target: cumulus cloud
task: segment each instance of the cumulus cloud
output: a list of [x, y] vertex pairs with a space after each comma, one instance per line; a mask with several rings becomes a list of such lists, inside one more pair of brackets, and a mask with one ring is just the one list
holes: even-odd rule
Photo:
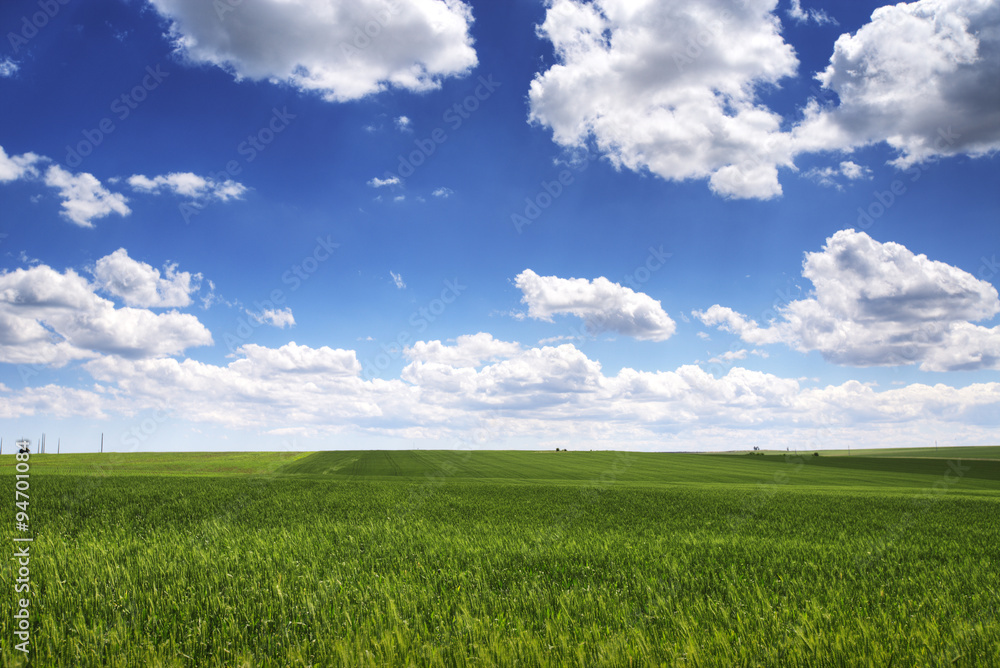
[[552, 322], [553, 315], [568, 314], [582, 318], [587, 332], [594, 335], [606, 332], [615, 332], [642, 340], [661, 341], [668, 339], [675, 332], [676, 324], [662, 308], [660, 302], [643, 293], [639, 293], [600, 276], [592, 281], [581, 278], [566, 279], [553, 276], [541, 276], [527, 268], [516, 277], [515, 284], [523, 293], [522, 302], [528, 305], [528, 317]]
[[[891, 163], [900, 168], [941, 156], [993, 154], [1000, 146], [1000, 46], [1000, 5], [986, 0], [925, 0], [880, 7], [857, 33], [840, 35], [829, 64], [816, 78], [835, 102], [805, 101], [801, 117], [781, 116], [761, 101], [760, 93], [795, 75], [799, 60], [781, 35], [775, 0], [754, 0], [738, 3], [716, 0], [675, 3], [617, 0], [552, 0], [537, 32], [555, 48], [556, 64], [537, 74], [529, 89], [529, 120], [551, 130], [554, 142], [567, 149], [596, 149], [616, 167], [656, 175], [668, 180], [708, 179], [710, 188], [722, 197], [767, 199], [782, 194], [778, 168], [793, 168], [796, 156], [826, 151], [847, 152], [865, 145], [886, 142], [900, 154]], [[835, 23], [829, 16], [794, 0], [786, 13], [794, 20]], [[821, 171], [809, 175], [830, 186]], [[840, 176], [851, 179], [851, 172], [840, 169]]]
[[166, 264], [162, 273], [150, 265], [130, 258], [125, 248], [120, 248], [111, 254], [101, 258], [96, 263], [93, 274], [99, 287], [111, 294], [121, 298], [127, 306], [164, 308], [169, 307], [185, 307], [191, 303], [191, 294], [199, 289], [202, 275], [177, 271], [177, 263]]
[[843, 186], [840, 181], [841, 178], [851, 181], [871, 178], [871, 170], [852, 161], [843, 161], [836, 167], [813, 168], [802, 173], [802, 175], [815, 181], [822, 186], [835, 188], [843, 191]]
[[86, 389], [69, 388], [53, 384], [38, 387], [28, 386], [19, 388], [15, 391], [0, 382], [0, 419], [17, 419], [35, 415], [54, 416], [61, 418], [76, 416], [101, 419], [108, 418], [108, 409], [120, 411], [127, 408], [111, 397]]
[[0, 182], [15, 181], [24, 178], [32, 178], [38, 175], [37, 171], [34, 167], [37, 163], [44, 160], [42, 156], [29, 152], [20, 155], [8, 156], [2, 146], [0, 146]]
[[401, 181], [397, 176], [390, 176], [389, 178], [383, 179], [375, 177], [368, 181], [366, 185], [376, 188], [399, 185]]
[[809, 298], [790, 302], [777, 310], [779, 318], [764, 326], [729, 308], [717, 305], [693, 314], [705, 324], [733, 333], [753, 345], [783, 343], [801, 351], [819, 351], [828, 361], [851, 366], [887, 366], [919, 363], [922, 370], [1000, 369], [1000, 327], [989, 328], [973, 324], [994, 317], [1000, 310], [1000, 301], [995, 287], [956, 267], [915, 254], [899, 243], [879, 243], [862, 231], [842, 230], [828, 239], [822, 251], [806, 254], [802, 275], [814, 284], [813, 294]]
[[[99, 382], [111, 384], [126, 393], [137, 408], [170, 406], [174, 415], [185, 419], [237, 428], [298, 428], [320, 425], [330, 429], [380, 415], [379, 402], [386, 392], [360, 380], [360, 366], [353, 351], [325, 347], [313, 348], [292, 343], [275, 349], [249, 344], [237, 349], [237, 359], [222, 367], [185, 358], [131, 359], [106, 356], [87, 362], [85, 367]], [[398, 381], [388, 391], [401, 385]]]
[[830, 23], [837, 25], [837, 21], [831, 17], [823, 10], [812, 8], [804, 9], [801, 4], [801, 0], [791, 0], [790, 7], [787, 12], [788, 16], [799, 23], [813, 22], [820, 25]]
[[90, 358], [103, 354], [134, 358], [155, 357], [178, 354], [190, 347], [212, 344], [210, 332], [193, 316], [173, 311], [157, 314], [147, 310], [129, 307], [116, 308], [112, 302], [95, 294], [96, 287], [71, 269], [61, 273], [43, 264], [0, 274], [0, 362], [61, 366], [72, 360]]
[[394, 121], [395, 125], [399, 131], [407, 131], [411, 129], [412, 123], [411, 119], [404, 115], [397, 117]]
[[835, 44], [828, 67], [816, 77], [824, 88], [837, 93], [840, 105], [824, 107], [813, 101], [802, 124], [795, 131], [798, 150], [842, 150], [886, 140], [900, 154], [893, 164], [902, 168], [936, 157], [963, 154], [980, 157], [1000, 149], [1000, 90], [995, 83], [1000, 77], [1000, 4], [981, 0], [922, 0], [880, 7], [873, 12], [870, 22], [853, 34], [842, 34]]
[[[94, 228], [93, 220], [115, 213], [127, 217], [131, 212], [124, 195], [107, 190], [96, 177], [89, 173], [74, 174], [57, 165], [50, 165], [43, 176], [45, 185], [57, 189], [62, 200], [62, 215], [80, 227]], [[219, 181], [187, 172], [148, 177], [140, 174], [133, 175], [126, 180], [132, 189], [143, 193], [156, 194], [166, 191], [200, 202], [212, 199], [225, 202], [234, 199], [241, 199], [248, 189], [242, 184], [232, 180]], [[40, 175], [35, 166], [50, 159], [30, 152], [18, 156], [8, 156], [0, 145], [0, 183], [22, 179], [36, 179]], [[108, 180], [113, 183], [118, 181], [117, 177]]]
[[232, 180], [219, 181], [187, 172], [182, 173], [171, 173], [150, 178], [139, 174], [129, 177], [128, 182], [133, 189], [144, 193], [157, 194], [164, 191], [171, 192], [195, 200], [201, 200], [214, 199], [225, 202], [231, 199], [241, 199], [248, 189], [242, 184]]
[[256, 322], [262, 324], [268, 324], [282, 329], [296, 325], [291, 308], [286, 307], [282, 309], [263, 309], [259, 312], [254, 312], [246, 309], [247, 314]]
[[453, 190], [447, 187], [440, 187], [435, 189], [432, 193], [433, 197], [447, 198], [454, 194]]
[[45, 173], [45, 184], [59, 190], [59, 195], [62, 199], [62, 215], [75, 224], [87, 228], [92, 228], [94, 219], [106, 217], [114, 212], [124, 217], [131, 213], [124, 195], [107, 191], [96, 177], [88, 173], [73, 174], [57, 165], [51, 165]]
[[766, 439], [774, 448], [789, 445], [835, 447], [837, 438], [883, 445], [917, 437], [926, 439], [931, 430], [947, 431], [949, 438], [978, 438], [1000, 425], [1000, 383], [979, 383], [960, 388], [915, 384], [883, 391], [853, 380], [824, 387], [802, 387], [799, 380], [735, 367], [718, 377], [690, 364], [671, 371], [639, 371], [626, 367], [612, 375], [571, 344], [528, 348], [481, 333], [447, 344], [419, 341], [405, 351], [409, 362], [397, 379], [363, 380], [355, 351], [290, 344], [276, 348], [244, 344], [226, 366], [175, 358], [133, 358], [105, 355], [83, 364], [97, 383], [91, 392], [50, 386], [14, 393], [0, 383], [0, 416], [15, 417], [56, 410], [72, 415], [169, 408], [175, 418], [242, 429], [253, 428], [281, 434], [293, 429], [325, 434], [345, 432], [384, 436], [436, 438], [478, 431], [496, 444], [512, 438], [531, 443], [558, 441], [608, 447], [655, 448], [731, 447], [731, 443]]
[[395, 286], [399, 289], [406, 289], [406, 284], [401, 275], [394, 272], [390, 271], [390, 275], [392, 279]]
[[519, 343], [496, 340], [490, 333], [481, 332], [474, 335], [459, 336], [453, 345], [445, 345], [440, 340], [428, 341], [419, 341], [404, 350], [405, 357], [414, 362], [439, 364], [460, 368], [481, 366], [485, 362], [513, 357], [522, 350]]
[[617, 167], [650, 172], [671, 181], [708, 177], [712, 190], [726, 197], [768, 198], [781, 194], [776, 168], [793, 164], [789, 135], [780, 131], [782, 118], [758, 101], [757, 91], [796, 73], [797, 61], [793, 50], [782, 38], [773, 0], [734, 3], [723, 0], [703, 0], [681, 3], [621, 0], [553, 0], [538, 34], [552, 42], [558, 63], [536, 76], [529, 90], [530, 120], [552, 130], [555, 143], [567, 148], [583, 148], [590, 142]]
[[473, 20], [471, 9], [461, 1], [423, 0], [390, 3], [385, 0], [302, 0], [293, 6], [281, 0], [264, 0], [233, 5], [192, 0], [150, 0], [158, 12], [171, 21], [170, 35], [177, 51], [192, 62], [215, 65], [232, 73], [235, 77], [287, 83], [303, 91], [315, 91], [328, 101], [355, 100], [393, 87], [418, 92], [438, 88], [445, 77], [463, 75], [478, 63], [470, 31]]

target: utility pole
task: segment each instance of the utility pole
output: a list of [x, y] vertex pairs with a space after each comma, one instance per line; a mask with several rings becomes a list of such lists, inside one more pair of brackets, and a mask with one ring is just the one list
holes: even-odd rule
[[101, 447], [100, 452], [103, 453], [104, 436], [102, 431], [101, 438]]
[[61, 436], [57, 441], [57, 454], [60, 454], [61, 450]]

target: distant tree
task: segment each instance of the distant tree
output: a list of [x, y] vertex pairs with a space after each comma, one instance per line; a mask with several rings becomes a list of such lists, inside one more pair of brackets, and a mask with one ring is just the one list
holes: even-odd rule
[[814, 456], [816, 457], [820, 456], [818, 452], [814, 452]]

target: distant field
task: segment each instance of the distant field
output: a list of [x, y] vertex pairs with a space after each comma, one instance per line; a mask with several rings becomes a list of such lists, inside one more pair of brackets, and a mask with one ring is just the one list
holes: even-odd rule
[[[600, 478], [618, 483], [667, 484], [755, 484], [772, 481], [776, 475], [787, 485], [889, 488], [927, 488], [950, 470], [946, 458], [940, 461], [920, 456], [911, 459], [892, 455], [839, 457], [824, 453], [818, 457], [808, 454], [772, 453], [762, 455], [658, 453], [481, 451], [412, 450], [408, 451], [328, 451], [309, 453], [292, 452], [168, 453], [32, 455], [33, 467], [43, 473], [98, 475], [304, 475], [343, 479], [381, 478], [395, 480], [412, 478], [441, 477], [453, 480], [524, 482], [587, 483]], [[1000, 478], [1000, 460], [987, 460], [995, 447], [979, 448], [955, 448], [954, 459], [961, 458], [962, 490], [993, 489]]]
[[[450, 666], [535, 665], [584, 666], [1000, 666], [1000, 462], [976, 458], [865, 457], [567, 452], [358, 451], [354, 452], [91, 455], [31, 455], [31, 497], [34, 666]], [[13, 457], [4, 456], [0, 490], [13, 500]], [[12, 651], [9, 631], [2, 637], [2, 665], [27, 665]], [[7, 630], [14, 624], [10, 605], [0, 615]]]
[[993, 459], [1000, 460], [1000, 445], [992, 446], [964, 446], [933, 448], [899, 448], [885, 449], [841, 450], [823, 451], [822, 455], [833, 456], [903, 457], [938, 458], [968, 458]]
[[[36, 471], [47, 473], [83, 475], [227, 475], [268, 474], [310, 453], [290, 452], [198, 452], [194, 453], [119, 453], [57, 454], [31, 454], [31, 462]], [[11, 467], [14, 459], [13, 455], [3, 454], [0, 461]]]

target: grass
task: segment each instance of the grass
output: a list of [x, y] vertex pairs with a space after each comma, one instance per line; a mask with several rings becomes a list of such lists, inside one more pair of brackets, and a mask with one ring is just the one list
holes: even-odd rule
[[903, 457], [908, 458], [946, 458], [987, 459], [1000, 460], [1000, 445], [993, 446], [964, 446], [933, 448], [896, 448], [852, 450], [854, 451], [841, 450], [823, 451], [822, 455], [835, 456]]
[[[128, 456], [99, 469], [85, 455], [31, 456], [31, 494], [34, 663], [55, 666], [480, 666], [499, 665], [640, 666], [969, 666], [1000, 665], [1000, 473], [995, 462], [963, 460], [958, 469], [927, 459], [690, 455], [412, 451], [295, 454]], [[6, 633], [2, 638], [3, 665], [24, 665]], [[12, 465], [0, 479], [6, 498], [13, 497]], [[0, 614], [9, 630], [12, 612], [7, 605]], [[183, 475], [183, 459], [195, 475]]]

